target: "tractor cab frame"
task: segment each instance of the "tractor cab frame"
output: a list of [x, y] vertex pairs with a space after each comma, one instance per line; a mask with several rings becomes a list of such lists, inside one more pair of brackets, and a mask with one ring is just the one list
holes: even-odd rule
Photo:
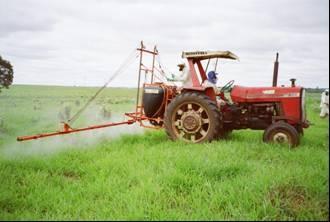
[[204, 60], [208, 60], [208, 64], [209, 64], [210, 60], [213, 59], [224, 59], [239, 60], [238, 56], [237, 56], [233, 53], [229, 51], [194, 51], [190, 52], [182, 52], [182, 58], [188, 59], [187, 60], [191, 77], [191, 86], [183, 86], [181, 90], [184, 91], [194, 91], [194, 90], [202, 92], [203, 91], [213, 100], [215, 101], [217, 96], [212, 88], [213, 87], [205, 87], [201, 84], [206, 80], [207, 80], [207, 76], [206, 73], [208, 65], [207, 65], [206, 69], [205, 70], [202, 64], [203, 59]]

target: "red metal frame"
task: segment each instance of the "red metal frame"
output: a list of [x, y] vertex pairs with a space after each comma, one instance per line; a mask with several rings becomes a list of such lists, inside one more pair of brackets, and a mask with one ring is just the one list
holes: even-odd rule
[[63, 123], [63, 128], [65, 128], [61, 131], [54, 132], [50, 133], [45, 133], [29, 136], [23, 136], [17, 137], [17, 141], [23, 141], [35, 139], [39, 139], [40, 138], [53, 136], [67, 134], [84, 131], [96, 129], [103, 128], [120, 125], [129, 124], [133, 124], [134, 122], [133, 120], [130, 120], [126, 121], [114, 123], [111, 123], [99, 125], [91, 126], [90, 127], [78, 128], [74, 129], [70, 127], [67, 123]]
[[[206, 74], [201, 62], [203, 60], [199, 59], [196, 59], [190, 58], [188, 59], [189, 69], [192, 81], [192, 86], [190, 87], [184, 87], [183, 86], [182, 91], [198, 91], [203, 92], [213, 100], [215, 101], [216, 100], [216, 96], [212, 87], [209, 87], [205, 88], [202, 84], [207, 78]], [[197, 74], [195, 66], [196, 64], [200, 75]], [[199, 75], [201, 78], [201, 83], [198, 77]]]
[[[201, 63], [201, 60], [192, 59], [188, 59], [189, 68], [191, 77], [192, 79], [192, 86], [195, 87], [201, 87], [202, 82], [206, 80], [207, 79], [205, 71]], [[199, 80], [198, 75], [195, 68], [195, 64], [196, 64], [200, 74], [201, 79], [201, 83]]]
[[[29, 136], [21, 136], [17, 137], [17, 141], [23, 141], [37, 139], [45, 137], [68, 134], [78, 132], [96, 129], [109, 127], [128, 124], [129, 125], [138, 122], [140, 123], [140, 126], [148, 128], [160, 128], [160, 126], [151, 126], [144, 123], [144, 121], [150, 122], [151, 120], [159, 122], [163, 120], [159, 118], [150, 118], [146, 117], [143, 111], [143, 107], [140, 103], [140, 92], [141, 72], [146, 71], [147, 73], [151, 72], [151, 81], [149, 84], [145, 83], [143, 84], [143, 88], [148, 85], [160, 84], [158, 83], [153, 83], [154, 79], [155, 63], [155, 57], [159, 54], [155, 45], [153, 51], [147, 50], [141, 40], [141, 47], [136, 49], [140, 52], [140, 57], [138, 81], [137, 94], [136, 107], [135, 112], [129, 113], [124, 113], [129, 119], [126, 121], [111, 123], [80, 128], [73, 128], [67, 123], [63, 123], [63, 130], [58, 131], [49, 133], [45, 133]], [[153, 58], [152, 64], [151, 68], [146, 67], [143, 63], [143, 53], [151, 54]], [[170, 99], [171, 95], [167, 92], [172, 92], [172, 90], [165, 90], [166, 94], [166, 99], [164, 102], [166, 107]]]

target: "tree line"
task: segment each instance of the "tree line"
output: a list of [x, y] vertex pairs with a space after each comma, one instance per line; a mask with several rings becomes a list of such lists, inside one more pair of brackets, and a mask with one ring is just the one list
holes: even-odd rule
[[13, 73], [14, 75], [13, 67], [10, 62], [2, 58], [0, 54], [0, 93], [3, 88], [7, 88], [7, 90], [12, 83], [13, 81]]

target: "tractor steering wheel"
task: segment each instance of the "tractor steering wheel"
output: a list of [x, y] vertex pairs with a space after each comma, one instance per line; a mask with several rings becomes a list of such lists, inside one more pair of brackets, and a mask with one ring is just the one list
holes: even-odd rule
[[228, 82], [222, 87], [221, 86], [220, 92], [224, 92], [229, 90], [233, 85], [235, 81], [233, 80], [232, 80]]

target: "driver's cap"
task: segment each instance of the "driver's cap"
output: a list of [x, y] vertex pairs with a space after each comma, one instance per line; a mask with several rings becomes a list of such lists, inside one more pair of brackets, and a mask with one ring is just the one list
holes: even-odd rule
[[214, 71], [210, 71], [208, 74], [208, 80], [213, 83], [216, 83], [218, 73], [217, 73]]

